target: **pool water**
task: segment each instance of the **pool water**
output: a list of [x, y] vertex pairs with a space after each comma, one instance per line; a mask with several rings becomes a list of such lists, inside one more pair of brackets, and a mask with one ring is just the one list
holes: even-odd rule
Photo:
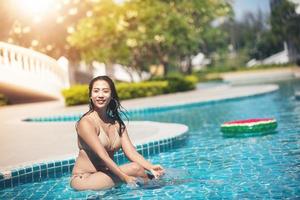
[[[179, 179], [167, 182], [160, 187], [150, 188], [130, 188], [125, 185], [108, 190], [95, 192], [96, 191], [75, 192], [69, 186], [69, 173], [58, 179], [51, 179], [41, 182], [26, 184], [13, 188], [0, 191], [0, 199], [120, 199], [255, 199], [300, 199], [300, 101], [295, 99], [294, 94], [296, 90], [300, 91], [300, 80], [292, 80], [278, 83], [280, 87], [279, 91], [259, 96], [236, 100], [183, 108], [162, 112], [131, 116], [130, 120], [150, 120], [154, 121], [182, 123], [189, 126], [188, 140], [185, 146], [147, 158], [154, 163], [159, 163], [168, 168], [189, 171]], [[236, 137], [224, 137], [220, 131], [220, 125], [226, 121], [251, 118], [266, 118], [275, 117], [279, 125], [275, 132], [258, 136]]]

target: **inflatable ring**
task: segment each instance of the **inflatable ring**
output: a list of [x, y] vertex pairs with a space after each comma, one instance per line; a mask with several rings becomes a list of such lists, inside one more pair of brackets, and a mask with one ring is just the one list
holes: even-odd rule
[[267, 132], [275, 130], [277, 127], [277, 121], [273, 118], [260, 118], [258, 119], [253, 119], [239, 120], [227, 122], [221, 125], [221, 131], [224, 133], [234, 134], [235, 133], [254, 133]]

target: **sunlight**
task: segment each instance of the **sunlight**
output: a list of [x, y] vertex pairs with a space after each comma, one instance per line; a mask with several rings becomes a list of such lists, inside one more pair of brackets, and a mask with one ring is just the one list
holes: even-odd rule
[[55, 9], [56, 4], [54, 3], [57, 1], [51, 0], [38, 0], [40, 1], [34, 0], [14, 0], [14, 3], [19, 9], [28, 14], [35, 15], [39, 15], [48, 13], [50, 10]]
[[124, 0], [113, 0], [114, 2], [115, 3], [119, 5], [121, 5], [126, 1]]

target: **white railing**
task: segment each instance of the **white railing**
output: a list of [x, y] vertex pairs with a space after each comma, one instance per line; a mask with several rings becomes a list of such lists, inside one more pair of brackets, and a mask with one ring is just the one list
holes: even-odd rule
[[0, 82], [17, 85], [23, 87], [27, 89], [31, 89], [46, 94], [54, 96], [60, 96], [61, 89], [69, 87], [69, 76], [68, 69], [60, 66], [56, 60], [48, 56], [33, 50], [10, 44], [0, 42]]

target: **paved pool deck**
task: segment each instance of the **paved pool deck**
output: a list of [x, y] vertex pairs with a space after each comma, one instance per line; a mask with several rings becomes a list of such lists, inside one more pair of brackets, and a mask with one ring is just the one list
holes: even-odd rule
[[[58, 160], [76, 156], [78, 152], [74, 122], [46, 122], [42, 123], [36, 122], [23, 122], [22, 119], [33, 117], [45, 117], [63, 115], [72, 115], [86, 112], [89, 106], [85, 105], [70, 107], [65, 107], [63, 101], [50, 101], [52, 102], [34, 103], [8, 106], [0, 108], [0, 171], [10, 170], [17, 167], [29, 165], [33, 163], [54, 160]], [[157, 96], [153, 97], [125, 100], [121, 102], [124, 108], [128, 110], [136, 109], [165, 107], [168, 106], [183, 105], [201, 102], [206, 102], [237, 98], [263, 94], [272, 92], [277, 90], [278, 86], [273, 84], [263, 85], [239, 86], [232, 86], [224, 84], [207, 87], [201, 87], [201, 85], [195, 90], [191, 91]], [[150, 122], [129, 122], [128, 128], [130, 136], [134, 144], [141, 144], [161, 138], [179, 135], [189, 130], [185, 125], [177, 124]]]

